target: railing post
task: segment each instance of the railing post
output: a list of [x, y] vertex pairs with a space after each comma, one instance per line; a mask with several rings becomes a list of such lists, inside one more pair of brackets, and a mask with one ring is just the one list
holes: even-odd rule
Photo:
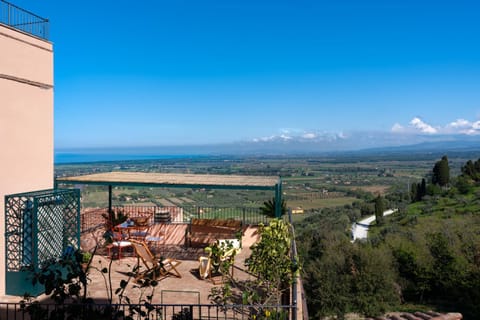
[[49, 39], [49, 21], [47, 18], [46, 20], [43, 24], [44, 34], [45, 39]]
[[11, 7], [10, 3], [7, 3], [7, 25], [11, 25], [10, 17], [11, 13]]
[[[291, 229], [292, 238], [291, 247], [291, 255], [292, 263], [295, 267], [296, 268], [298, 264], [297, 257], [297, 251], [296, 244], [295, 235], [292, 218], [292, 211], [290, 207], [288, 210], [288, 217]], [[292, 287], [291, 285], [292, 290], [291, 294], [292, 300], [290, 303], [293, 307], [292, 315], [291, 319], [293, 320], [297, 320], [297, 307], [298, 309], [297, 302], [298, 304], [297, 298], [298, 300], [297, 293], [297, 282], [298, 278], [297, 275], [297, 271], [296, 269], [293, 277]]]

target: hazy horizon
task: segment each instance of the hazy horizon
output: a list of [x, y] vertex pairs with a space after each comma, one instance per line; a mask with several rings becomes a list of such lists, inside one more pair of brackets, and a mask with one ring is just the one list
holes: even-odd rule
[[356, 148], [339, 148], [324, 146], [320, 144], [308, 144], [289, 141], [269, 142], [258, 145], [256, 143], [185, 146], [166, 146], [132, 147], [90, 148], [56, 148], [54, 155], [56, 164], [88, 162], [121, 161], [138, 160], [156, 160], [178, 158], [227, 157], [262, 157], [277, 156], [297, 157], [310, 156], [314, 157], [321, 156], [354, 156], [398, 155], [425, 156], [434, 154], [463, 153], [469, 153], [470, 157], [476, 158], [480, 147], [480, 142], [476, 139], [468, 140], [451, 140], [425, 141], [420, 143], [378, 147], [361, 147], [357, 145]]

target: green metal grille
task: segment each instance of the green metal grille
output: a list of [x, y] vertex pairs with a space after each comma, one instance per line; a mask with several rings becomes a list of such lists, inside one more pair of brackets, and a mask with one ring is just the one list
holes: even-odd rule
[[6, 243], [6, 269], [7, 273], [41, 268], [51, 259], [59, 258], [70, 247], [79, 248], [80, 240], [80, 192], [76, 189], [54, 189], [11, 195], [7, 195], [5, 199]]

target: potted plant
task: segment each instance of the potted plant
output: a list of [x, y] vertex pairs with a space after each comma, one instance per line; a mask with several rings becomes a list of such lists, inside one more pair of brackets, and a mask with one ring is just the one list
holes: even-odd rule
[[88, 266], [93, 256], [91, 252], [85, 251], [86, 252], [82, 252], [82, 262], [81, 262], [83, 270], [86, 271], [87, 271]]
[[234, 247], [233, 242], [227, 240], [222, 242], [216, 241], [210, 245], [205, 248], [205, 252], [209, 254], [214, 272], [216, 273], [220, 272], [220, 273], [224, 274], [228, 273], [228, 271], [233, 262], [233, 259], [236, 253], [236, 251]]

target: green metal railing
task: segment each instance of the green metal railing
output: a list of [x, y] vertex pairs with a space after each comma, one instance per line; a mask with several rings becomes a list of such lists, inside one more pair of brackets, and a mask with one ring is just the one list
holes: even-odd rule
[[[217, 219], [233, 219], [241, 221], [243, 225], [259, 225], [260, 223], [267, 224], [270, 218], [261, 213], [260, 208], [244, 207], [211, 207], [189, 206], [142, 206], [127, 205], [123, 206], [113, 206], [112, 209], [116, 212], [121, 212], [131, 217], [151, 215], [151, 219], [150, 223], [159, 223], [163, 222], [174, 223], [189, 223], [192, 218]], [[107, 215], [108, 208], [102, 208], [98, 209], [88, 209], [82, 210], [81, 219], [81, 227], [82, 233], [91, 231], [103, 227], [106, 222], [104, 216]], [[158, 219], [160, 214], [168, 213], [170, 215], [168, 221], [162, 221]]]
[[[27, 311], [30, 308], [36, 312], [45, 316], [40, 319], [59, 319], [58, 314], [61, 309], [66, 319], [111, 319], [142, 318], [154, 320], [179, 319], [243, 320], [256, 319], [267, 319], [276, 320], [293, 319], [297, 308], [293, 305], [247, 305], [233, 304], [225, 305], [203, 304], [148, 304], [148, 309], [146, 304], [105, 304], [92, 302], [83, 304], [75, 304], [67, 303], [59, 305], [45, 303], [37, 304], [0, 303], [0, 319], [9, 319], [28, 320], [33, 319]], [[266, 316], [267, 309], [271, 316]], [[140, 317], [143, 313], [144, 317]]]
[[207, 207], [187, 206], [183, 207], [184, 217], [184, 221], [189, 222], [192, 218], [215, 219], [231, 219], [243, 221], [242, 222], [243, 225], [257, 225], [261, 223], [268, 224], [268, 217], [262, 214], [259, 208], [243, 207]]
[[49, 40], [49, 20], [41, 17], [37, 15], [3, 0], [0, 0], [0, 23], [4, 24], [19, 30], [40, 38], [45, 40]]

